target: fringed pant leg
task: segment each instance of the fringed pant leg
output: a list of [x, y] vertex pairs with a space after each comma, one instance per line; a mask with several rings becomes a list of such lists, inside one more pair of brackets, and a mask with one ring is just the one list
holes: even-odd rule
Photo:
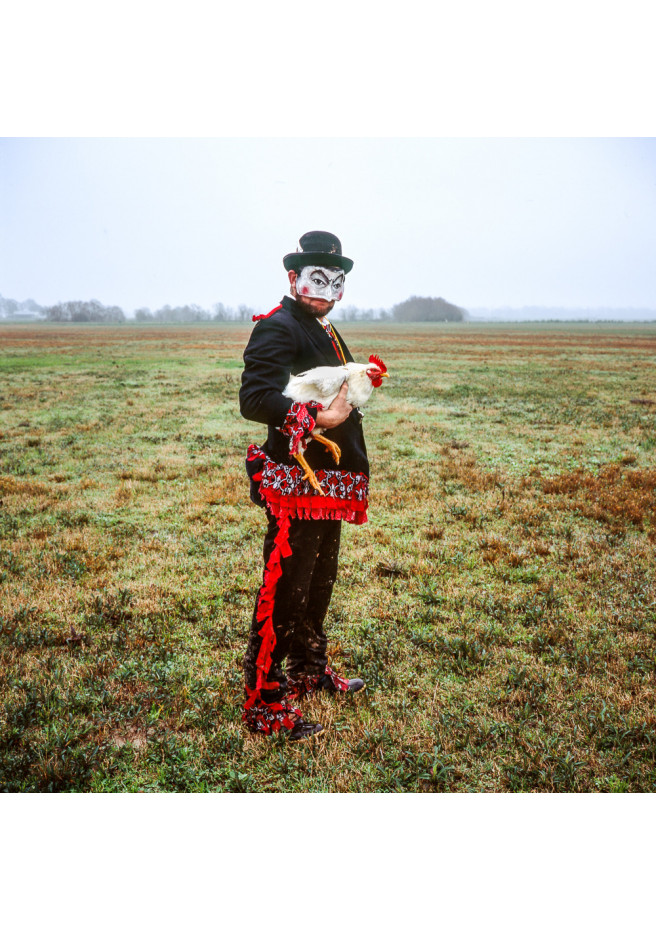
[[269, 525], [264, 542], [265, 567], [262, 585], [258, 593], [244, 663], [245, 681], [247, 696], [246, 709], [260, 702], [272, 703], [282, 701], [286, 690], [287, 680], [282, 666], [287, 655], [290, 674], [322, 674], [326, 665], [326, 639], [323, 626], [337, 572], [341, 520], [307, 520], [283, 518], [277, 520], [267, 512]]

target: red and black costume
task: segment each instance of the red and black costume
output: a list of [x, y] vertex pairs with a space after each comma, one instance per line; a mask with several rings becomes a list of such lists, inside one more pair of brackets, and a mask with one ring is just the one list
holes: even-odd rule
[[[253, 729], [268, 733], [292, 725], [283, 703], [288, 677], [307, 681], [328, 673], [324, 621], [336, 576], [341, 522], [364, 523], [367, 519], [369, 466], [359, 410], [354, 409], [346, 421], [326, 433], [341, 449], [340, 465], [336, 469], [327, 448], [318, 442], [309, 442], [304, 455], [326, 494], [322, 497], [312, 488], [291, 453], [302, 447], [315, 425], [319, 405], [293, 403], [282, 394], [291, 376], [318, 366], [339, 365], [354, 360], [338, 333], [331, 334], [293, 299], [285, 296], [278, 308], [258, 320], [244, 353], [245, 366], [240, 393], [240, 407], [243, 417], [268, 425], [268, 438], [262, 446], [250, 445], [246, 465], [251, 482], [251, 500], [266, 508], [269, 525], [264, 544], [264, 577], [257, 597], [244, 665], [247, 698], [243, 720]], [[335, 675], [336, 687], [343, 690]], [[287, 675], [282, 666], [287, 659]]]

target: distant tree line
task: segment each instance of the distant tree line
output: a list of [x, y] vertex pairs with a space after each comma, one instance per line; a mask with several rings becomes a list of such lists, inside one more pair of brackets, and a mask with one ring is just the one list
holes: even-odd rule
[[341, 308], [339, 312], [342, 319], [346, 322], [390, 321], [399, 322], [431, 322], [462, 321], [468, 318], [467, 311], [440, 298], [413, 296], [389, 309], [362, 309], [350, 306]]
[[[92, 322], [111, 324], [125, 323], [130, 319], [119, 306], [106, 306], [96, 299], [68, 301], [45, 307], [30, 299], [22, 302], [0, 296], [0, 319], [20, 321], [71, 322], [75, 323]], [[194, 304], [179, 306], [166, 305], [153, 311], [148, 308], [139, 308], [134, 315], [136, 322], [177, 323], [214, 322], [236, 321], [241, 322], [249, 322], [256, 311], [243, 304], [234, 309], [219, 302], [213, 305], [211, 311]]]
[[43, 316], [43, 308], [31, 298], [21, 302], [11, 298], [6, 298], [0, 295], [0, 319], [35, 319]]
[[421, 297], [413, 296], [403, 302], [395, 305], [391, 312], [393, 319], [397, 322], [459, 322], [467, 319], [467, 312], [461, 308], [449, 303], [442, 298]]
[[49, 322], [95, 322], [109, 324], [123, 323], [127, 320], [122, 309], [117, 306], [105, 306], [99, 300], [92, 300], [86, 301], [68, 301], [44, 308], [45, 320]]
[[[121, 324], [130, 320], [119, 306], [106, 306], [97, 300], [61, 302], [50, 307], [42, 307], [31, 299], [21, 302], [0, 296], [0, 319], [21, 321], [38, 320], [50, 322]], [[462, 321], [468, 318], [468, 312], [440, 298], [413, 296], [389, 309], [363, 309], [351, 306], [336, 308], [335, 317], [347, 322], [393, 321], [398, 322], [429, 322]], [[135, 310], [134, 320], [139, 323], [193, 323], [250, 322], [256, 311], [243, 303], [235, 309], [218, 302], [209, 311], [195, 304], [179, 306], [166, 305], [154, 311], [145, 307]]]
[[336, 320], [338, 318], [346, 322], [372, 322], [378, 320], [384, 321], [392, 318], [390, 310], [380, 308], [374, 309], [364, 309], [351, 306], [340, 307], [334, 311]]
[[221, 303], [215, 303], [209, 311], [195, 304], [172, 307], [168, 304], [157, 310], [153, 311], [148, 308], [140, 308], [135, 311], [135, 319], [139, 322], [170, 322], [183, 323], [206, 322], [226, 322], [231, 321], [246, 322], [251, 320], [256, 311], [245, 305], [239, 305], [237, 309], [225, 306]]

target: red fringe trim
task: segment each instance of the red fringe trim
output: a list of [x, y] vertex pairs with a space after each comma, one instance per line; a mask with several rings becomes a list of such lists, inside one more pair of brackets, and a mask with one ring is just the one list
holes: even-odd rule
[[252, 322], [256, 322], [269, 317], [282, 308], [282, 304], [276, 307], [267, 313], [263, 314], [255, 315], [252, 316]]
[[342, 519], [346, 522], [361, 525], [368, 521], [367, 513], [368, 501], [346, 500], [310, 495], [284, 495], [272, 489], [260, 487], [260, 494], [273, 516], [277, 518], [324, 519]]
[[267, 682], [266, 677], [270, 669], [272, 652], [276, 642], [276, 638], [272, 621], [277, 584], [282, 574], [281, 559], [292, 555], [289, 543], [289, 517], [283, 514], [278, 522], [279, 528], [274, 541], [274, 546], [264, 571], [263, 583], [260, 589], [256, 613], [256, 619], [260, 626], [259, 634], [262, 639], [256, 662], [257, 674], [255, 690], [247, 689], [248, 697], [244, 707], [246, 711], [258, 701], [262, 699], [262, 690], [279, 688], [278, 683]]

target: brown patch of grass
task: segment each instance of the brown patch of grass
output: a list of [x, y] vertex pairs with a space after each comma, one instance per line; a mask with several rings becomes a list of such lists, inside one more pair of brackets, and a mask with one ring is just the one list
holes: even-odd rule
[[440, 526], [431, 526], [426, 530], [426, 535], [429, 540], [439, 540], [443, 539], [444, 535], [444, 527]]
[[606, 523], [618, 522], [639, 525], [645, 520], [652, 524], [656, 522], [656, 468], [636, 469], [624, 471], [618, 464], [603, 467], [597, 474], [581, 468], [573, 470], [543, 481], [542, 489], [545, 494], [568, 498], [568, 509], [573, 509], [590, 518]]
[[43, 528], [41, 529], [36, 529], [31, 532], [31, 537], [35, 540], [41, 541], [45, 539], [53, 533], [52, 528]]
[[36, 496], [47, 495], [51, 493], [51, 489], [47, 485], [42, 482], [38, 482], [27, 479], [23, 479], [17, 478], [12, 475], [0, 475], [0, 492], [9, 495]]
[[221, 476], [218, 483], [204, 490], [201, 497], [202, 502], [209, 506], [226, 505], [234, 505], [243, 503], [245, 498], [245, 482], [241, 474], [228, 473]]
[[119, 476], [122, 480], [129, 481], [138, 481], [146, 483], [156, 484], [161, 481], [173, 481], [180, 477], [180, 470], [173, 468], [169, 468], [161, 463], [157, 463], [152, 466], [134, 469], [123, 469], [119, 472]]
[[[207, 505], [217, 505], [221, 503], [221, 498], [207, 500], [207, 504], [195, 504], [185, 509], [184, 516], [186, 521], [191, 523], [196, 522], [207, 524], [211, 523], [213, 518], [211, 514], [207, 509]], [[206, 496], [211, 497], [211, 495]]]
[[134, 493], [133, 486], [131, 481], [128, 481], [117, 488], [114, 494], [114, 499], [117, 505], [123, 506], [131, 501]]
[[223, 488], [219, 487], [212, 487], [205, 490], [202, 495], [202, 502], [206, 505], [213, 506], [217, 506], [223, 503], [225, 498], [225, 493]]
[[538, 541], [533, 544], [533, 550], [536, 555], [543, 556], [549, 555], [551, 551], [550, 547], [546, 544]]
[[510, 543], [506, 540], [494, 534], [488, 534], [479, 540], [478, 545], [479, 549], [483, 552], [482, 559], [484, 563], [493, 564], [497, 562], [500, 557], [507, 557], [511, 564], [521, 564], [521, 562], [516, 563], [512, 561], [513, 553]]
[[499, 474], [497, 470], [482, 469], [473, 454], [462, 455], [458, 454], [462, 446], [443, 445], [442, 450], [443, 458], [439, 465], [441, 478], [446, 481], [457, 481], [469, 490], [484, 491], [500, 486], [499, 481]]

